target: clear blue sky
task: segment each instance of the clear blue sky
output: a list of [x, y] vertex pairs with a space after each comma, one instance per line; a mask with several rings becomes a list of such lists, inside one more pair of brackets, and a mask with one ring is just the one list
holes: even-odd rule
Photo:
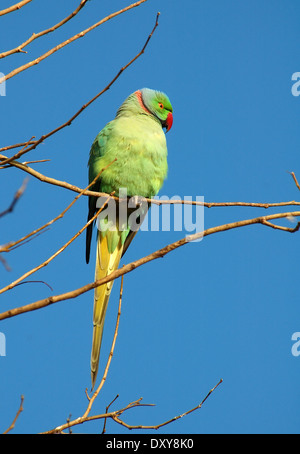
[[[33, 165], [36, 169], [49, 176], [85, 187], [87, 183], [87, 163], [90, 146], [95, 136], [114, 115], [124, 99], [137, 88], [148, 87], [166, 91], [174, 107], [174, 127], [167, 135], [169, 155], [169, 175], [160, 195], [204, 196], [205, 201], [279, 202], [299, 199], [299, 192], [287, 171], [294, 171], [300, 180], [300, 98], [292, 95], [292, 73], [299, 71], [300, 5], [297, 0], [201, 1], [148, 0], [145, 4], [112, 20], [39, 64], [8, 81], [5, 97], [0, 97], [0, 146], [22, 142], [33, 136], [39, 137], [65, 121], [109, 82], [143, 45], [154, 24], [157, 11], [161, 12], [159, 26], [144, 55], [124, 73], [115, 85], [71, 124], [21, 160], [50, 159], [48, 163]], [[162, 429], [158, 433], [287, 433], [299, 431], [299, 386], [300, 358], [292, 355], [292, 333], [300, 331], [299, 282], [299, 236], [257, 225], [210, 236], [198, 243], [188, 245], [125, 276], [122, 312], [116, 348], [107, 381], [92, 410], [92, 414], [102, 413], [116, 394], [121, 395], [112, 408], [117, 409], [140, 397], [156, 407], [135, 409], [123, 416], [129, 424], [158, 424], [197, 405], [222, 377], [224, 381], [200, 410]], [[18, 408], [21, 394], [25, 395], [24, 410], [17, 422], [15, 432], [24, 433], [47, 430], [83, 413], [87, 403], [84, 389], [90, 386], [90, 359], [93, 294], [89, 292], [76, 299], [6, 320], [0, 324], [0, 331], [6, 336], [6, 357], [0, 357], [1, 432], [9, 425]], [[85, 238], [83, 234], [68, 249], [31, 279], [43, 280], [53, 287], [53, 293], [43, 284], [24, 284], [1, 296], [1, 311], [74, 289], [93, 280], [95, 251], [89, 266], [85, 264], [84, 249]], [[72, 201], [74, 193], [44, 184], [31, 177], [26, 191], [13, 212], [0, 220], [1, 244], [17, 239], [56, 216]], [[36, 239], [4, 256], [13, 270], [9, 273], [0, 265], [1, 287], [49, 257], [85, 224], [88, 202], [82, 197], [65, 217]], [[58, 22], [75, 8], [77, 1], [34, 2], [0, 19], [0, 51], [14, 47], [31, 35]], [[93, 0], [66, 26], [28, 46], [28, 54], [19, 54], [0, 61], [0, 71], [5, 74], [131, 2]], [[122, 262], [128, 263], [184, 236], [185, 232], [139, 232]], [[205, 208], [205, 228], [238, 220], [289, 210], [285, 208]], [[6, 208], [26, 175], [16, 169], [0, 170], [0, 212]], [[116, 318], [120, 281], [115, 281], [105, 325], [100, 375], [110, 348]], [[102, 421], [75, 427], [74, 432], [94, 433], [102, 430]], [[125, 429], [108, 420], [107, 433], [128, 433]], [[14, 2], [1, 1], [1, 9]]]

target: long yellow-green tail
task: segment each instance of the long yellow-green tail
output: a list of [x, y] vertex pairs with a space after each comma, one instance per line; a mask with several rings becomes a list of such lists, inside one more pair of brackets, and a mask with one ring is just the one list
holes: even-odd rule
[[[105, 318], [106, 311], [111, 290], [113, 285], [113, 280], [96, 288], [95, 287], [94, 298], [93, 327], [93, 336], [91, 358], [91, 370], [92, 390], [94, 387], [98, 370], [101, 344]], [[111, 234], [116, 235], [117, 232], [109, 232], [103, 237], [98, 231], [95, 277], [95, 281], [105, 277], [118, 268], [123, 249], [123, 246], [120, 237], [118, 243], [113, 253], [109, 253], [109, 243]]]

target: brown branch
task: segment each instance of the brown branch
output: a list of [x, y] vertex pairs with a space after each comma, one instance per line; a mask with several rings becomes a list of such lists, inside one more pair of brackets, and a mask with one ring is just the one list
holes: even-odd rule
[[9, 310], [0, 314], [0, 320], [6, 319], [18, 315], [42, 308], [58, 302], [75, 298], [99, 286], [116, 279], [149, 262], [165, 256], [172, 251], [186, 244], [212, 234], [222, 232], [236, 228], [259, 224], [266, 225], [264, 222], [276, 219], [300, 216], [300, 211], [296, 211], [294, 212], [276, 213], [276, 214], [249, 219], [226, 224], [206, 229], [202, 232], [198, 232], [194, 234], [185, 237], [158, 250], [147, 256], [143, 257], [120, 268], [103, 278], [83, 286], [74, 290], [33, 302], [24, 306], [12, 309]]
[[[208, 208], [217, 207], [235, 207], [239, 206], [244, 207], [255, 207], [268, 209], [268, 208], [284, 206], [300, 206], [300, 202], [296, 201], [292, 201], [272, 203], [254, 202], [255, 203], [247, 202], [206, 202], [183, 200], [161, 200], [145, 198], [146, 201], [157, 205], [170, 204], [183, 204], [203, 206]], [[10, 165], [19, 169], [31, 175], [41, 181], [45, 183], [60, 187], [79, 193], [83, 192], [83, 189], [67, 182], [55, 179], [56, 178], [49, 177], [22, 163], [15, 161], [11, 161]], [[86, 190], [84, 194], [85, 196], [104, 197], [109, 195], [105, 193]], [[8, 158], [4, 155], [0, 154], [0, 161]], [[118, 201], [118, 197], [114, 196], [113, 198]]]
[[132, 408], [139, 406], [153, 406], [153, 404], [140, 404], [141, 398], [129, 404], [125, 407], [121, 409], [114, 412], [107, 413], [91, 416], [87, 416], [86, 418], [80, 417], [74, 420], [57, 427], [57, 428], [49, 430], [50, 431], [43, 432], [40, 434], [51, 434], [62, 433], [63, 430], [68, 429], [71, 427], [82, 424], [89, 421], [103, 419], [107, 418], [111, 418], [116, 414], [122, 413]]
[[36, 163], [40, 163], [49, 162], [52, 160], [48, 159], [42, 159], [40, 160], [26, 161], [21, 164], [26, 165]]
[[20, 9], [21, 8], [25, 5], [31, 2], [33, 0], [23, 0], [18, 3], [11, 6], [5, 9], [0, 11], [0, 16], [2, 16], [9, 13]]
[[298, 189], [300, 190], [300, 184], [299, 184], [294, 172], [289, 172], [293, 179]]
[[[107, 204], [110, 198], [109, 194], [106, 200], [95, 214], [77, 233], [45, 261], [36, 267], [23, 274], [23, 275], [16, 280], [0, 290], [0, 294], [4, 293], [4, 292], [13, 288], [20, 282], [37, 271], [46, 266], [55, 258], [69, 246], [88, 226], [94, 222], [94, 221]], [[84, 191], [76, 197], [72, 202], [56, 219], [56, 220], [61, 217], [62, 213], [65, 213], [79, 198], [84, 192]], [[105, 169], [104, 167], [95, 178], [89, 185], [88, 187], [95, 183], [101, 174]], [[44, 225], [46, 226], [55, 221], [53, 220], [48, 223]], [[24, 238], [28, 238], [34, 232], [32, 232]], [[115, 160], [109, 164], [110, 166]], [[18, 240], [20, 241], [14, 243], [16, 244], [22, 240]], [[44, 226], [43, 227], [37, 230], [41, 230]]]
[[[117, 160], [115, 159], [105, 167], [100, 170], [99, 174], [95, 178], [85, 189], [81, 189], [78, 196], [76, 196], [72, 202], [57, 216], [42, 226], [36, 229], [15, 242], [11, 242], [5, 245], [0, 247], [0, 252], [8, 252], [13, 249], [18, 245], [23, 244], [29, 240], [32, 236], [35, 236], [43, 230], [51, 225], [55, 222], [63, 217], [66, 213], [82, 195], [84, 195], [88, 188], [92, 186], [102, 173], [105, 170], [113, 164]], [[106, 197], [109, 197], [110, 195], [106, 193]]]
[[202, 402], [193, 408], [185, 412], [184, 413], [174, 417], [169, 420], [164, 422], [157, 425], [131, 425], [124, 422], [124, 421], [120, 419], [118, 414], [119, 413], [115, 412], [116, 414], [110, 417], [114, 420], [114, 421], [130, 430], [135, 429], [151, 429], [156, 430], [164, 426], [168, 425], [177, 420], [182, 418], [195, 411], [201, 408], [204, 403], [214, 391], [223, 381], [223, 379], [220, 379], [218, 383], [210, 390], [206, 396], [202, 401]]
[[0, 253], [3, 252], [9, 252], [31, 241], [36, 238], [40, 235], [44, 233], [48, 230], [45, 225], [31, 232], [22, 238], [16, 241], [7, 243], [7, 244], [0, 246]]
[[[1, 164], [4, 165], [18, 158], [24, 154], [36, 148], [38, 145], [51, 136], [67, 126], [71, 125], [72, 122], [92, 103], [99, 97], [109, 89], [127, 68], [135, 62], [144, 52], [154, 32], [158, 25], [158, 18], [160, 13], [157, 13], [155, 26], [150, 34], [147, 39], [142, 49], [133, 59], [120, 69], [116, 76], [114, 77], [108, 85], [83, 106], [67, 121], [58, 127], [46, 134], [41, 136], [36, 142], [27, 148], [23, 149], [18, 152], [13, 156], [2, 161]], [[138, 4], [139, 4], [143, 1], [148, 1], [146, 0], [141, 0]], [[139, 6], [136, 4], [132, 4], [135, 6]], [[131, 4], [131, 8], [133, 7]], [[1, 78], [0, 81], [1, 84]]]
[[[177, 420], [201, 408], [205, 402], [209, 397], [223, 381], [221, 378], [218, 383], [211, 389], [202, 401], [202, 402], [193, 408], [183, 413], [157, 425], [145, 426], [147, 425], [140, 425], [136, 426], [130, 425], [121, 420], [120, 417], [123, 413], [131, 409], [136, 407], [147, 406], [153, 406], [153, 404], [141, 404], [142, 398], [140, 398], [130, 403], [123, 408], [120, 409], [113, 412], [106, 412], [106, 413], [93, 416], [80, 417], [72, 421], [68, 421], [68, 422], [56, 428], [42, 433], [47, 434], [61, 433], [65, 429], [93, 420], [105, 419], [105, 421], [109, 418], [113, 419], [117, 423], [129, 429], [141, 429], [156, 430]], [[112, 401], [113, 403], [116, 398]]]
[[28, 178], [25, 178], [21, 186], [15, 194], [13, 199], [10, 205], [7, 209], [0, 213], [0, 218], [7, 214], [12, 212], [17, 202], [23, 194], [26, 188], [28, 182]]
[[0, 290], [0, 294], [1, 294], [13, 288], [22, 281], [42, 268], [46, 266], [53, 260], [71, 244], [97, 217], [107, 204], [108, 198], [105, 202], [92, 218], [66, 243], [61, 247], [53, 254], [46, 260], [44, 262], [25, 273], [20, 277], [5, 287]]
[[[24, 154], [28, 152], [28, 148], [27, 148], [30, 143], [31, 143], [33, 138], [35, 138], [35, 136], [32, 136], [25, 144], [20, 151], [13, 156], [17, 157], [22, 156]], [[9, 163], [9, 162], [13, 160], [11, 158], [7, 158], [3, 160], [3, 158], [1, 158], [1, 165], [3, 166]]]
[[31, 37], [15, 48], [5, 52], [0, 53], [0, 59], [6, 57], [15, 53], [28, 53], [22, 49], [28, 45], [35, 40], [45, 35], [54, 31], [62, 26], [78, 14], [79, 12], [85, 5], [88, 0], [81, 0], [79, 5], [71, 14], [55, 25], [49, 28], [38, 33], [37, 34], [33, 33]]
[[[78, 193], [82, 193], [82, 188], [73, 185], [66, 182], [54, 179], [55, 178], [48, 177], [39, 172], [25, 164], [14, 160], [9, 163], [9, 165], [19, 169], [31, 175], [41, 181], [50, 184], [68, 189]], [[0, 162], [1, 164], [7, 160], [10, 159], [5, 156], [6, 155], [0, 154]], [[89, 195], [95, 195], [99, 194], [94, 192], [91, 194], [91, 191], [87, 191]]]
[[[109, 406], [106, 406], [106, 414], [107, 414], [110, 407], [117, 399], [119, 396], [119, 394], [117, 394], [113, 400], [107, 405]], [[107, 418], [105, 418], [104, 420], [103, 431], [102, 429], [102, 434], [106, 433], [106, 426]]]
[[121, 14], [133, 8], [138, 6], [148, 0], [140, 0], [118, 11], [111, 14], [94, 24], [88, 28], [80, 32], [63, 42], [48, 51], [37, 58], [15, 69], [6, 75], [0, 78], [0, 84], [6, 80], [11, 78], [29, 68], [40, 63], [42, 61], [50, 56], [67, 45], [84, 36], [91, 31], [98, 27], [104, 23]]
[[274, 229], [276, 229], [292, 233], [294, 233], [299, 230], [300, 226], [300, 222], [298, 222], [296, 226], [294, 228], [290, 228], [277, 225], [270, 222], [266, 220], [263, 220], [262, 223], [263, 224], [270, 227]]
[[3, 433], [3, 434], [7, 434], [9, 432], [13, 429], [18, 418], [20, 414], [23, 410], [23, 407], [24, 397], [25, 396], [21, 395], [21, 401], [20, 406], [18, 410], [14, 419], [11, 424]]
[[[48, 162], [52, 160], [48, 159], [42, 159], [40, 160], [36, 160], [26, 161], [22, 163], [25, 166], [29, 165], [27, 164], [32, 164]], [[4, 166], [0, 166], [0, 169], [4, 169], [6, 168], [13, 167], [13, 165], [9, 164], [8, 164]]]
[[3, 265], [7, 272], [8, 270], [8, 272], [11, 271], [11, 269], [7, 262], [1, 255], [0, 253], [0, 261]]
[[0, 148], [0, 152], [16, 148], [23, 147], [24, 145], [33, 144], [37, 141], [29, 141], [31, 142], [16, 143], [18, 144], [11, 145], [4, 147]]

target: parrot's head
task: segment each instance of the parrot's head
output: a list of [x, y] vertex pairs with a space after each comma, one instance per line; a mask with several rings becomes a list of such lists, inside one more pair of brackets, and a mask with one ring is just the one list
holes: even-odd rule
[[136, 95], [139, 99], [140, 104], [151, 114], [159, 120], [163, 128], [166, 128], [166, 132], [170, 130], [172, 126], [173, 120], [172, 110], [172, 106], [169, 99], [167, 95], [159, 91], [154, 90], [146, 88], [144, 88], [135, 92]]

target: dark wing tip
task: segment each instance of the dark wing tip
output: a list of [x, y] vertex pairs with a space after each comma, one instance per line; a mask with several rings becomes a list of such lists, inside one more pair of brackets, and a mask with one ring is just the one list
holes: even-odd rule
[[[90, 257], [90, 252], [91, 242], [92, 236], [93, 224], [91, 224], [87, 227], [86, 232], [86, 262], [88, 265]], [[89, 215], [88, 217], [88, 221], [90, 219]]]

